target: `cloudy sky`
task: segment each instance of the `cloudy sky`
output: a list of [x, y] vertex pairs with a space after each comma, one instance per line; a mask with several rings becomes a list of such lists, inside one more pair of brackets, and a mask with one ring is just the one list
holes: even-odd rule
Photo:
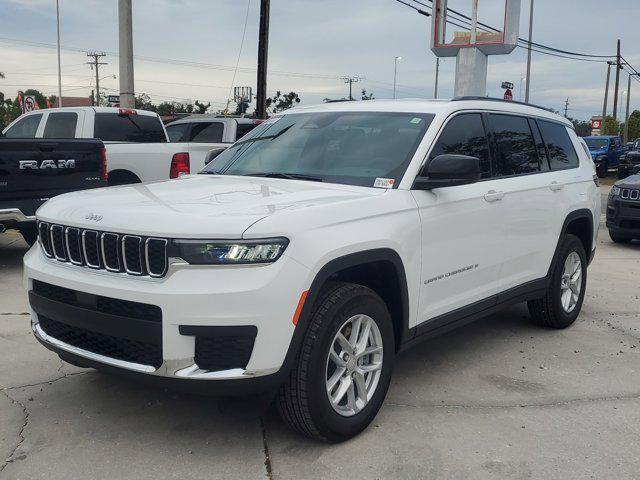
[[[355, 87], [372, 92], [376, 98], [392, 98], [394, 56], [403, 56], [398, 66], [398, 96], [432, 98], [436, 60], [429, 48], [430, 20], [394, 0], [272, 0], [268, 87], [270, 95], [277, 90], [298, 92], [304, 104], [320, 103], [325, 98], [341, 98], [348, 92], [340, 76], [357, 75], [363, 78]], [[260, 0], [133, 0], [133, 18], [136, 92], [147, 92], [155, 102], [198, 100], [211, 102], [216, 109], [225, 106], [232, 84], [254, 86]], [[535, 0], [534, 41], [563, 50], [602, 55], [614, 55], [616, 38], [622, 39], [622, 55], [640, 71], [640, 0]], [[57, 93], [55, 0], [0, 0], [0, 70], [7, 77], [0, 81], [0, 91], [13, 96], [18, 89], [37, 88], [48, 94]], [[60, 0], [63, 79], [63, 95], [88, 95], [95, 82], [84, 51], [99, 50], [107, 53], [100, 77], [118, 75], [117, 0]], [[531, 102], [562, 110], [568, 97], [570, 116], [585, 119], [601, 112], [606, 72], [605, 63], [572, 60], [533, 53]], [[501, 96], [500, 82], [506, 80], [515, 83], [514, 97], [518, 99], [520, 80], [526, 72], [526, 51], [518, 47], [511, 55], [490, 57], [488, 77], [488, 95]], [[455, 59], [445, 59], [441, 65], [440, 97], [452, 96]], [[497, 26], [502, 0], [480, 0], [480, 20]], [[529, 0], [523, 0], [520, 36], [527, 35]], [[450, 0], [449, 6], [470, 15], [471, 0]], [[640, 108], [640, 83], [633, 81], [631, 99], [632, 108]], [[118, 79], [104, 78], [100, 85], [109, 93], [118, 93]], [[621, 74], [621, 91], [627, 90], [627, 75]], [[246, 18], [245, 44], [240, 52]]]

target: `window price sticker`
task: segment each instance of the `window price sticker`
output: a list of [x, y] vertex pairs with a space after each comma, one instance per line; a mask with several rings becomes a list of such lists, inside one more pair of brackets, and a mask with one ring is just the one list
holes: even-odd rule
[[395, 184], [395, 179], [381, 178], [376, 178], [374, 183], [374, 187], [388, 189], [393, 188], [394, 182]]

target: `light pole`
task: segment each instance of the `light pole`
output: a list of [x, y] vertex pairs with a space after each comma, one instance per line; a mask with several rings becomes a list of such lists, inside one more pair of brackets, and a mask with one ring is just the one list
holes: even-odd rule
[[57, 36], [57, 51], [58, 73], [58, 107], [63, 107], [62, 102], [61, 79], [61, 65], [60, 42], [60, 25], [59, 4], [59, 0], [56, 0], [56, 14]]
[[527, 79], [525, 97], [525, 103], [529, 103], [530, 86], [531, 64], [531, 48], [532, 36], [533, 20], [534, 4], [534, 0], [530, 0], [529, 30], [527, 50], [528, 50], [527, 57], [527, 75], [525, 78]]
[[396, 99], [396, 89], [397, 73], [397, 69], [398, 61], [402, 59], [402, 56], [396, 56], [394, 60], [394, 74], [393, 93], [393, 98]]
[[527, 77], [525, 76], [520, 78], [519, 93], [519, 101], [522, 101], [522, 83], [527, 80]]

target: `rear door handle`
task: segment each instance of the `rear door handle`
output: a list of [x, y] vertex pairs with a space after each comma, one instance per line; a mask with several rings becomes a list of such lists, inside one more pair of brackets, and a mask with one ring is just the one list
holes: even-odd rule
[[564, 187], [564, 185], [559, 183], [555, 181], [553, 181], [549, 186], [550, 190], [555, 191], [559, 191], [563, 189]]
[[484, 196], [485, 201], [490, 202], [494, 202], [502, 200], [505, 194], [505, 192], [501, 191], [489, 190]]

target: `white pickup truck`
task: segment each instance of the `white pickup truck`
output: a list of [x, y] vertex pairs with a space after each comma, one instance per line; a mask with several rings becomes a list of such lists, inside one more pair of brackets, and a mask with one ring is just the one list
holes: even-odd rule
[[207, 143], [189, 142], [170, 143], [164, 126], [156, 113], [142, 110], [108, 107], [65, 107], [59, 108], [38, 110], [26, 113], [15, 120], [2, 133], [5, 138], [53, 138], [57, 139], [70, 138], [97, 138], [103, 141], [106, 149], [106, 156], [109, 179], [109, 185], [117, 185], [155, 181], [178, 177], [183, 174], [196, 173], [204, 167], [207, 154], [212, 150], [228, 147], [232, 142], [211, 142]]

